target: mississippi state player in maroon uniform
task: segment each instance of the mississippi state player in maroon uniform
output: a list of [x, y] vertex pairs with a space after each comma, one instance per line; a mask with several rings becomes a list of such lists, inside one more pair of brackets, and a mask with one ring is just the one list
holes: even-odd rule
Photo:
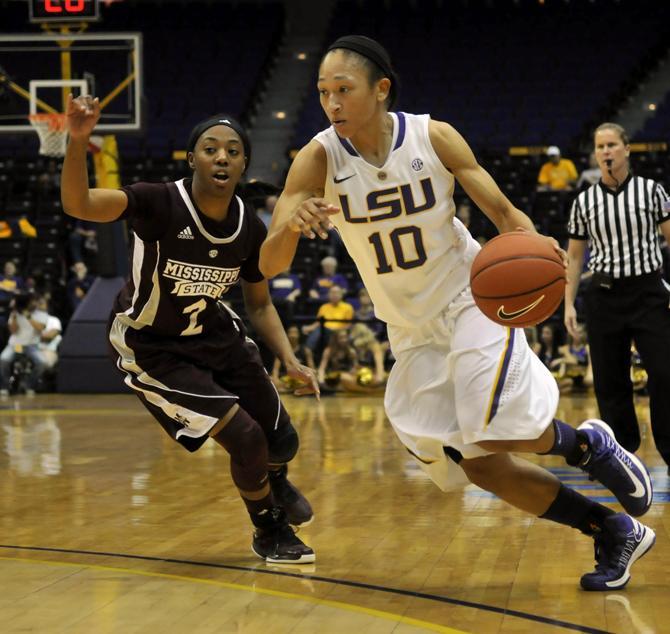
[[234, 192], [250, 159], [250, 145], [244, 129], [232, 118], [221, 114], [196, 124], [188, 143], [188, 159], [194, 178], [159, 184], [139, 183], [119, 189], [89, 189], [86, 156], [89, 135], [100, 117], [99, 100], [88, 97], [69, 98], [67, 112], [70, 138], [62, 170], [61, 193], [64, 211], [73, 217], [102, 223], [125, 218], [133, 229], [132, 273], [115, 302], [109, 328], [112, 356], [124, 379], [163, 428], [189, 451], [196, 451], [210, 436], [231, 454], [231, 474], [256, 528], [252, 548], [257, 555], [273, 563], [314, 562], [315, 553], [298, 538], [289, 524], [306, 524], [313, 516], [308, 500], [287, 480], [287, 465], [298, 449], [298, 436], [262, 364], [255, 343], [247, 337], [242, 320], [222, 302], [231, 286], [241, 281], [248, 316], [255, 329], [287, 367], [290, 374], [305, 384], [300, 393], [319, 392], [314, 372], [298, 363], [270, 298], [267, 282], [258, 269], [259, 250], [266, 233], [263, 224]]

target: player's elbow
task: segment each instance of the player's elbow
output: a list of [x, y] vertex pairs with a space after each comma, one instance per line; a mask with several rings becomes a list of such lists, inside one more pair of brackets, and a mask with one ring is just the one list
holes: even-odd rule
[[266, 279], [270, 279], [274, 277], [287, 267], [281, 267], [281, 265], [273, 255], [262, 245], [259, 258], [259, 269], [260, 271]]
[[261, 257], [259, 260], [259, 269], [262, 274], [266, 279], [270, 279], [277, 275], [277, 272]]
[[85, 220], [86, 219], [86, 204], [81, 200], [77, 200], [66, 194], [62, 190], [61, 195], [61, 205], [64, 213], [72, 217]]

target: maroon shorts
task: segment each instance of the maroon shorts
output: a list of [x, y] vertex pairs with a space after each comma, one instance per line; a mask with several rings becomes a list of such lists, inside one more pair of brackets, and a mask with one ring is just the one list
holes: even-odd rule
[[109, 330], [112, 357], [117, 367], [125, 377], [124, 381], [137, 395], [149, 411], [170, 435], [190, 451], [195, 451], [207, 440], [209, 430], [237, 403], [261, 425], [268, 437], [280, 420], [284, 423], [289, 418], [263, 365], [256, 345], [244, 332], [227, 328], [191, 337], [164, 337], [126, 326], [117, 318], [112, 320]]

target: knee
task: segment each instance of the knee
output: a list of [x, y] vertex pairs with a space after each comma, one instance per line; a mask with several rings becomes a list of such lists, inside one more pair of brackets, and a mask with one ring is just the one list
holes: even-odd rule
[[237, 445], [238, 448], [237, 453], [244, 462], [251, 460], [261, 451], [267, 452], [267, 441], [260, 425], [253, 420], [253, 424], [248, 425], [245, 433], [240, 435]]
[[262, 427], [241, 408], [219, 433], [214, 438], [221, 443], [231, 456], [231, 460], [242, 465], [251, 464], [261, 457], [267, 462], [267, 441]]
[[268, 439], [269, 461], [272, 464], [282, 464], [291, 461], [298, 451], [299, 445], [299, 438], [295, 429], [286, 415], [286, 422], [273, 432]]
[[494, 488], [496, 482], [501, 475], [498, 463], [502, 460], [508, 459], [508, 456], [491, 455], [478, 458], [462, 460], [459, 464], [463, 469], [469, 481], [474, 484], [485, 490], [490, 490]]

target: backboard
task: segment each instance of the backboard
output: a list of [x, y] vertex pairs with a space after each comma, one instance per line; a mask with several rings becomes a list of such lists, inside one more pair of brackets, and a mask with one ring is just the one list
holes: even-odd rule
[[0, 134], [32, 132], [28, 114], [64, 112], [67, 93], [96, 95], [100, 100], [103, 112], [95, 132], [108, 133], [140, 130], [142, 122], [142, 33], [120, 32], [82, 34], [67, 33], [19, 34], [0, 34]]

